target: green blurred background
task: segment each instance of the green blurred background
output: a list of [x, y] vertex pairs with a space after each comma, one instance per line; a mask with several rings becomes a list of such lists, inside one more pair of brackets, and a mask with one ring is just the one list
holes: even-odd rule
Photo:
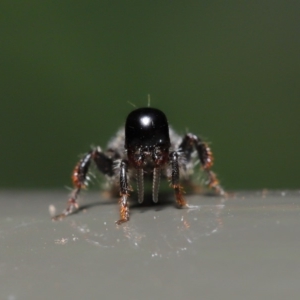
[[151, 106], [162, 109], [175, 129], [185, 134], [186, 128], [210, 141], [215, 157], [215, 169], [226, 189], [300, 188], [299, 173], [300, 51], [300, 1], [74, 1], [1, 1], [0, 5], [0, 50], [1, 76], [0, 80], [1, 98], [0, 123], [1, 157], [0, 188], [62, 188], [70, 183], [70, 174], [80, 154], [88, 150], [91, 144], [105, 146], [108, 140], [124, 122], [126, 116], [132, 109], [128, 100], [140, 107], [147, 105], [147, 94], [151, 94]]

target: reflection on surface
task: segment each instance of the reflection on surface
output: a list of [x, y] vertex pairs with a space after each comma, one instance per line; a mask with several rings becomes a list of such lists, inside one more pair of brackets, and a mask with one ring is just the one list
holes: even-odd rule
[[68, 220], [74, 232], [70, 239], [87, 242], [88, 244], [105, 249], [106, 248], [125, 251], [140, 251], [147, 252], [152, 257], [169, 257], [173, 255], [180, 255], [184, 252], [189, 251], [191, 244], [199, 242], [202, 238], [206, 238], [221, 231], [223, 227], [222, 212], [225, 206], [225, 199], [219, 199], [212, 204], [205, 204], [191, 207], [187, 209], [173, 209], [172, 207], [161, 211], [150, 210], [139, 213], [135, 212], [130, 221], [120, 226], [115, 225], [111, 221], [111, 215], [101, 224], [97, 218], [88, 223], [82, 223], [78, 220]]

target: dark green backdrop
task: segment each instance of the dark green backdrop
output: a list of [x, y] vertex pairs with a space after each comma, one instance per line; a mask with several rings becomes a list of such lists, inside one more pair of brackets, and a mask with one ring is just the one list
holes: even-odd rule
[[300, 50], [300, 1], [53, 1], [1, 1], [0, 5], [0, 76], [1, 102], [0, 119], [1, 159], [0, 184], [2, 188], [59, 188], [70, 184], [70, 173], [80, 153], [86, 152], [91, 144], [106, 145], [108, 139], [122, 125], [127, 114], [133, 108], [126, 102], [131, 101], [140, 107], [147, 104], [147, 94], [151, 93], [151, 105], [165, 111], [171, 124], [182, 134], [187, 129], [203, 136], [210, 142], [215, 155], [215, 169], [227, 189], [300, 188], [299, 174]]

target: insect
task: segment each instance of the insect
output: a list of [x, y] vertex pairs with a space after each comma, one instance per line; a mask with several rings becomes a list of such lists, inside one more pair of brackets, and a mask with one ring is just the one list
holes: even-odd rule
[[188, 207], [183, 195], [184, 193], [183, 188], [179, 182], [183, 179], [189, 179], [195, 166], [195, 161], [200, 161], [200, 165], [208, 177], [207, 185], [221, 195], [225, 194], [214, 172], [210, 171], [213, 164], [213, 156], [211, 151], [207, 144], [194, 134], [188, 133], [181, 137], [169, 126], [166, 116], [161, 110], [149, 107], [134, 109], [127, 117], [125, 125], [109, 143], [105, 152], [99, 147], [93, 149], [86, 153], [76, 165], [72, 174], [72, 178], [74, 189], [68, 202], [67, 207], [62, 213], [54, 218], [55, 220], [60, 219], [70, 214], [79, 207], [77, 199], [81, 190], [88, 185], [88, 174], [90, 166], [92, 162], [96, 165], [97, 169], [102, 173], [112, 182], [119, 187], [120, 195], [119, 206], [120, 204], [120, 218], [115, 224], [121, 224], [128, 221], [130, 217], [129, 210], [129, 195], [131, 190], [130, 178], [135, 176], [137, 186], [138, 202], [142, 203], [144, 199], [144, 176], [152, 176], [152, 199], [154, 203], [158, 202], [159, 185], [161, 176], [168, 178], [174, 191], [177, 205], [179, 208]]

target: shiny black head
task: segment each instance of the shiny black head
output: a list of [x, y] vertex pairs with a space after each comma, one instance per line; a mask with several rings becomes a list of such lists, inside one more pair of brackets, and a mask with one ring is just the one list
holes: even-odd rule
[[170, 146], [169, 130], [167, 118], [163, 112], [159, 110], [154, 108], [147, 107], [145, 108], [140, 108], [133, 111], [128, 115], [125, 126], [125, 148], [133, 151], [137, 149], [143, 149], [143, 151], [151, 151], [155, 148], [159, 148], [164, 150], [169, 148]]

